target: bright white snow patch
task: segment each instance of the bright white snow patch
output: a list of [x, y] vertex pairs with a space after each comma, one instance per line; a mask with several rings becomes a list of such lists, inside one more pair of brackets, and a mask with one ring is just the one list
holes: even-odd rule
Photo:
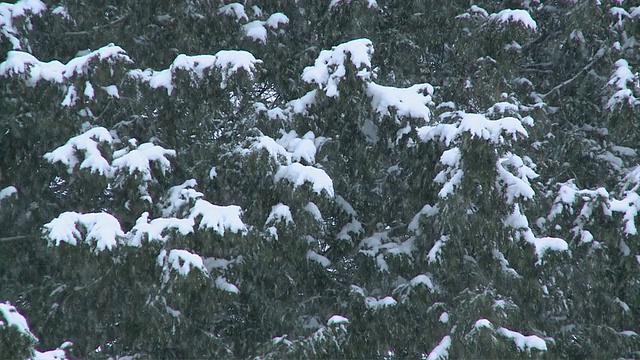
[[312, 188], [317, 194], [321, 194], [322, 190], [326, 191], [329, 197], [333, 197], [334, 195], [333, 183], [331, 179], [324, 170], [316, 168], [312, 166], [306, 166], [299, 163], [294, 163], [287, 166], [280, 166], [275, 175], [275, 180], [278, 181], [285, 179], [293, 183], [294, 187], [300, 186], [307, 182], [311, 183]]
[[245, 35], [250, 38], [254, 41], [258, 41], [266, 45], [267, 39], [267, 27], [274, 29], [278, 29], [280, 25], [284, 25], [289, 23], [289, 20], [287, 16], [281, 13], [274, 13], [265, 21], [255, 20], [246, 24], [242, 26], [243, 31]]
[[95, 251], [97, 252], [117, 246], [119, 239], [125, 236], [117, 219], [108, 213], [92, 213], [84, 214], [73, 212], [66, 212], [61, 214], [50, 222], [44, 225], [46, 235], [49, 239], [51, 245], [59, 246], [61, 242], [65, 242], [71, 245], [77, 245], [77, 241], [84, 237], [84, 241], [90, 245], [95, 242]]
[[453, 193], [455, 188], [461, 183], [464, 172], [460, 169], [461, 153], [460, 149], [456, 147], [443, 152], [440, 159], [441, 163], [447, 166], [446, 168], [439, 172], [433, 181], [444, 184], [439, 192], [439, 197], [444, 198]]
[[164, 218], [159, 218], [148, 221], [149, 212], [144, 212], [137, 220], [135, 225], [131, 230], [127, 245], [138, 247], [142, 246], [142, 240], [145, 239], [150, 242], [155, 241], [164, 242], [167, 240], [167, 236], [162, 234], [171, 229], [176, 229], [181, 235], [186, 235], [193, 232], [194, 220], [192, 219]]
[[217, 277], [215, 281], [216, 287], [217, 287], [221, 290], [232, 293], [237, 294], [240, 292], [238, 288], [233, 284], [229, 283], [224, 277], [220, 276], [218, 277]]
[[[165, 156], [175, 156], [177, 152], [149, 143], [145, 143], [132, 150], [127, 147], [113, 153], [114, 160], [111, 165], [103, 156], [98, 147], [100, 143], [113, 144], [114, 140], [109, 131], [102, 127], [96, 127], [68, 140], [66, 144], [44, 155], [45, 159], [52, 163], [59, 162], [67, 166], [67, 172], [72, 173], [78, 164], [80, 169], [88, 168], [91, 173], [96, 173], [108, 177], [113, 177], [118, 170], [130, 173], [139, 172], [145, 182], [152, 180], [151, 167], [150, 162], [156, 162], [163, 174], [171, 168], [170, 162]], [[130, 144], [135, 144], [135, 140], [131, 139]], [[84, 156], [82, 163], [79, 155]]]
[[509, 9], [505, 9], [497, 13], [492, 14], [488, 17], [492, 20], [504, 23], [512, 22], [519, 23], [526, 28], [528, 28], [535, 31], [537, 28], [537, 24], [526, 10], [519, 9], [513, 10]]
[[391, 297], [389, 296], [388, 296], [381, 299], [377, 299], [374, 297], [366, 297], [365, 300], [365, 304], [368, 309], [376, 311], [377, 310], [397, 305], [397, 301]]
[[635, 97], [633, 91], [629, 87], [633, 88], [636, 78], [627, 60], [625, 59], [620, 59], [615, 62], [616, 70], [612, 75], [608, 83], [610, 85], [614, 85], [618, 90], [611, 96], [606, 105], [606, 108], [613, 109], [626, 103], [632, 106], [640, 104], [640, 100]]
[[162, 202], [162, 209], [163, 207], [162, 216], [165, 217], [169, 217], [176, 215], [188, 205], [190, 201], [194, 201], [204, 196], [203, 194], [193, 189], [197, 184], [196, 179], [188, 179], [183, 184], [172, 187], [168, 190], [167, 195]]
[[420, 274], [410, 280], [409, 284], [413, 287], [414, 287], [421, 285], [425, 285], [432, 293], [434, 290], [434, 286], [432, 281], [430, 277], [424, 274]]
[[59, 349], [50, 350], [43, 352], [41, 352], [37, 350], [34, 351], [34, 357], [30, 360], [66, 360], [67, 358], [66, 353], [64, 349], [58, 348]]
[[42, 2], [38, 0], [19, 0], [13, 4], [4, 2], [0, 3], [0, 40], [8, 39], [15, 51], [23, 48], [19, 38], [17, 36], [19, 32], [14, 23], [14, 19], [23, 17], [25, 19], [18, 22], [19, 23], [23, 21], [26, 23], [25, 28], [29, 28], [31, 21], [28, 15], [41, 15], [46, 9], [46, 5]]
[[[530, 167], [526, 165], [521, 157], [511, 153], [507, 153], [506, 155], [497, 161], [496, 166], [498, 173], [498, 183], [504, 185], [506, 188], [507, 203], [512, 204], [516, 198], [532, 199], [535, 193], [528, 180], [538, 177], [538, 174]], [[517, 175], [512, 174], [508, 169], [514, 169]]]
[[294, 223], [290, 209], [288, 206], [280, 203], [272, 207], [271, 211], [266, 220], [265, 225], [270, 224], [279, 223], [277, 222], [284, 221], [286, 225]]
[[308, 83], [315, 83], [330, 97], [337, 97], [339, 94], [338, 86], [341, 80], [346, 74], [346, 63], [348, 59], [358, 72], [358, 77], [365, 80], [369, 79], [371, 75], [371, 58], [374, 52], [372, 42], [367, 39], [357, 39], [339, 45], [334, 47], [330, 50], [323, 50], [315, 61], [314, 66], [306, 67], [303, 72], [302, 79]]
[[116, 86], [114, 85], [111, 85], [103, 87], [102, 88], [107, 94], [108, 95], [113, 98], [120, 98], [119, 92]]
[[[59, 162], [66, 166], [69, 173], [73, 172], [76, 166], [80, 163], [80, 169], [88, 168], [92, 173], [96, 172], [101, 175], [109, 177], [112, 176], [112, 169], [108, 162], [102, 155], [98, 147], [99, 143], [104, 143], [111, 144], [114, 140], [108, 130], [102, 127], [97, 127], [89, 130], [82, 134], [69, 139], [66, 144], [44, 155], [44, 158], [51, 163]], [[85, 158], [81, 163], [78, 154]]]
[[327, 325], [329, 326], [343, 324], [348, 324], [349, 322], [349, 320], [345, 317], [338, 315], [334, 315], [327, 321]]
[[436, 206], [432, 206], [427, 204], [414, 216], [408, 226], [408, 230], [414, 232], [419, 232], [420, 218], [423, 216], [431, 217], [437, 214], [440, 209]]
[[17, 194], [17, 189], [13, 186], [9, 186], [0, 190], [0, 200], [2, 200], [11, 196], [15, 194]]
[[300, 98], [293, 100], [289, 101], [286, 105], [288, 109], [295, 114], [299, 114], [306, 115], [307, 113], [307, 108], [308, 108], [315, 103], [316, 97], [318, 90], [311, 90]]
[[241, 70], [245, 71], [251, 78], [255, 70], [255, 66], [263, 62], [257, 59], [250, 53], [246, 51], [238, 51], [224, 50], [212, 55], [202, 55], [188, 56], [184, 54], [178, 55], [172, 64], [168, 69], [157, 71], [149, 69], [144, 70], [136, 69], [129, 71], [129, 76], [147, 83], [153, 88], [165, 88], [170, 96], [174, 90], [173, 78], [175, 73], [180, 70], [189, 72], [194, 78], [203, 79], [207, 70], [215, 70], [220, 71], [222, 78], [220, 85], [221, 88], [226, 88], [229, 78]]
[[230, 3], [230, 4], [223, 6], [218, 10], [218, 14], [224, 15], [226, 16], [235, 17], [237, 21], [243, 20], [248, 21], [248, 18], [246, 14], [245, 9], [243, 5], [239, 3]]
[[549, 250], [556, 251], [568, 251], [568, 245], [566, 241], [562, 239], [553, 237], [543, 237], [541, 238], [535, 238], [533, 243], [536, 249], [536, 253], [540, 259], [544, 256], [545, 252]]
[[566, 241], [562, 239], [553, 237], [544, 237], [540, 238], [536, 237], [529, 226], [529, 222], [525, 215], [521, 213], [519, 205], [515, 203], [513, 213], [505, 219], [505, 224], [510, 227], [518, 230], [518, 236], [522, 237], [524, 240], [534, 245], [538, 259], [538, 264], [540, 264], [545, 253], [550, 250], [555, 251], [570, 251]]
[[504, 142], [502, 135], [504, 133], [512, 136], [515, 141], [517, 133], [528, 138], [528, 134], [522, 125], [521, 121], [513, 117], [507, 117], [497, 120], [488, 120], [484, 115], [464, 113], [460, 112], [461, 120], [457, 130], [458, 136], [466, 132], [470, 134], [472, 138], [475, 137], [490, 141], [497, 144]]
[[267, 31], [264, 25], [264, 21], [256, 20], [246, 24], [241, 27], [245, 35], [250, 38], [254, 41], [259, 41], [265, 44], [267, 40]]
[[324, 256], [319, 254], [312, 250], [308, 250], [307, 255], [306, 254], [307, 259], [314, 261], [318, 263], [323, 267], [327, 267], [332, 263], [329, 259]]
[[441, 340], [437, 346], [430, 352], [426, 359], [427, 360], [441, 360], [448, 359], [449, 355], [448, 351], [452, 343], [451, 336], [445, 335]]
[[483, 318], [484, 319], [481, 319], [477, 320], [474, 326], [474, 328], [479, 329], [484, 327], [485, 328], [493, 329], [493, 327], [492, 323], [488, 320]]
[[276, 12], [271, 15], [270, 16], [265, 22], [266, 25], [274, 29], [278, 29], [280, 25], [285, 25], [289, 23], [289, 18], [284, 14], [280, 12]]
[[89, 64], [95, 60], [107, 64], [111, 67], [119, 62], [132, 63], [132, 60], [127, 56], [125, 51], [121, 47], [110, 44], [85, 55], [71, 59], [66, 65], [56, 60], [49, 62], [42, 62], [29, 53], [18, 51], [9, 51], [6, 60], [0, 64], [0, 75], [5, 76], [9, 76], [22, 75], [25, 81], [28, 86], [34, 86], [41, 80], [57, 83], [63, 83], [64, 81], [73, 77], [88, 74], [90, 70], [95, 68]]
[[248, 230], [240, 217], [242, 211], [240, 207], [235, 205], [223, 206], [214, 205], [203, 199], [198, 199], [195, 204], [190, 213], [189, 218], [194, 220], [201, 216], [199, 229], [207, 228], [211, 229], [219, 234], [223, 237], [225, 230], [229, 230], [234, 233], [240, 232], [244, 233]]
[[308, 132], [301, 137], [294, 131], [290, 131], [288, 134], [283, 132], [283, 136], [276, 142], [288, 150], [290, 158], [294, 161], [299, 161], [303, 160], [311, 164], [315, 163], [315, 157], [317, 150], [315, 134], [311, 131]]
[[15, 307], [8, 302], [0, 303], [0, 315], [2, 316], [0, 319], [0, 330], [4, 327], [14, 327], [21, 333], [29, 338], [34, 342], [39, 340], [31, 332], [26, 319], [19, 313]]
[[165, 282], [169, 280], [170, 274], [170, 270], [174, 270], [183, 276], [187, 276], [190, 272], [192, 268], [199, 270], [206, 276], [208, 277], [208, 272], [204, 266], [202, 258], [198, 255], [185, 250], [175, 249], [170, 250], [167, 255], [167, 250], [163, 249], [157, 257], [157, 264], [162, 267], [164, 272], [164, 278]]
[[324, 221], [321, 213], [318, 207], [315, 203], [311, 202], [309, 202], [304, 208], [307, 212], [311, 214], [314, 218], [316, 220], [319, 222], [323, 222]]
[[439, 321], [444, 324], [445, 324], [449, 323], [449, 319], [450, 317], [448, 313], [443, 311], [439, 317]]
[[541, 338], [537, 336], [533, 335], [526, 336], [518, 332], [509, 330], [509, 329], [503, 327], [497, 328], [497, 333], [502, 335], [513, 340], [516, 345], [520, 351], [529, 351], [533, 349], [542, 351], [546, 351], [547, 347], [545, 341]]
[[425, 120], [429, 119], [431, 113], [428, 106], [432, 101], [431, 96], [433, 93], [433, 87], [428, 83], [414, 85], [408, 88], [401, 88], [382, 86], [372, 82], [367, 84], [367, 95], [371, 97], [372, 107], [379, 113], [383, 115], [390, 115], [391, 108], [396, 118], [403, 117], [421, 118]]
[[356, 219], [352, 219], [349, 223], [345, 224], [341, 230], [336, 236], [337, 239], [347, 241], [352, 240], [351, 236], [349, 235], [350, 233], [354, 234], [358, 234], [362, 232], [363, 231], [362, 224]]
[[430, 250], [427, 256], [427, 259], [429, 263], [435, 263], [438, 259], [438, 257], [445, 242], [449, 240], [448, 236], [443, 235], [440, 239], [435, 242], [433, 246]]
[[143, 143], [133, 150], [127, 148], [114, 152], [114, 159], [112, 163], [114, 170], [126, 171], [130, 174], [137, 172], [141, 173], [143, 181], [148, 181], [152, 180], [152, 176], [150, 162], [156, 162], [159, 166], [162, 174], [171, 169], [171, 163], [165, 156], [176, 156], [175, 150], [167, 149], [151, 143]]

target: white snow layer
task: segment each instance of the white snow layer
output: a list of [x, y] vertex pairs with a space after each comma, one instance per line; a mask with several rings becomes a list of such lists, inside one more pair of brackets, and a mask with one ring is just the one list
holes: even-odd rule
[[451, 336], [445, 335], [441, 340], [437, 346], [430, 352], [426, 359], [427, 360], [441, 360], [448, 359], [449, 355], [448, 351], [452, 343]]
[[326, 268], [327, 267], [331, 264], [330, 260], [324, 256], [319, 254], [312, 250], [308, 250], [307, 254], [306, 256], [308, 260], [314, 261], [321, 265], [321, 266]]
[[422, 274], [420, 274], [411, 279], [409, 283], [412, 287], [420, 286], [418, 285], [425, 285], [432, 293], [435, 289], [433, 283], [431, 279], [428, 275]]
[[259, 20], [255, 20], [242, 26], [242, 29], [246, 37], [250, 38], [254, 41], [258, 41], [266, 45], [267, 37], [267, 30], [265, 27], [265, 22]]
[[516, 345], [520, 351], [529, 351], [533, 349], [542, 351], [546, 351], [547, 347], [545, 341], [541, 338], [537, 336], [533, 335], [526, 336], [518, 332], [510, 330], [503, 327], [501, 327], [496, 330], [497, 333], [513, 340]]
[[475, 322], [474, 327], [475, 329], [486, 328], [493, 329], [493, 327], [492, 323], [488, 320], [483, 318], [484, 319], [480, 319]]
[[365, 300], [365, 304], [368, 309], [376, 311], [377, 310], [397, 305], [397, 301], [393, 298], [389, 296], [388, 296], [381, 299], [378, 299], [374, 297], [366, 297]]
[[238, 288], [233, 284], [229, 283], [224, 277], [220, 276], [215, 279], [216, 288], [217, 287], [221, 290], [232, 293], [237, 294], [240, 292]]
[[496, 120], [489, 120], [483, 114], [469, 113], [458, 111], [450, 113], [460, 119], [454, 124], [439, 124], [434, 126], [428, 125], [421, 127], [417, 129], [418, 134], [422, 141], [430, 141], [438, 138], [448, 146], [467, 132], [473, 138], [477, 137], [500, 145], [506, 141], [504, 135], [509, 135], [513, 140], [517, 140], [517, 135], [527, 138], [528, 134], [522, 124], [530, 125], [530, 118], [525, 118], [521, 120], [513, 117], [506, 117]]
[[[123, 171], [132, 174], [136, 172], [140, 173], [144, 181], [152, 181], [151, 162], [157, 163], [162, 173], [170, 171], [171, 165], [166, 156], [175, 156], [176, 152], [151, 143], [145, 143], [132, 150], [124, 148], [113, 153], [114, 160], [111, 165], [103, 156], [98, 147], [100, 143], [114, 144], [114, 139], [108, 130], [102, 127], [96, 127], [68, 140], [66, 144], [44, 155], [45, 159], [53, 164], [59, 162], [66, 166], [69, 173], [73, 172], [78, 164], [80, 169], [88, 169], [92, 173], [96, 173], [109, 178], [115, 176], [117, 171]], [[79, 155], [85, 157], [81, 162]], [[136, 142], [132, 139], [131, 144]]]
[[519, 204], [515, 204], [513, 213], [505, 219], [505, 224], [518, 231], [519, 235], [526, 241], [534, 245], [538, 259], [539, 259], [537, 263], [539, 264], [547, 251], [569, 251], [568, 243], [563, 239], [552, 237], [543, 237], [539, 238], [535, 236], [532, 230], [530, 229], [528, 220], [525, 215], [520, 212]]
[[13, 4], [4, 2], [0, 3], [0, 42], [5, 38], [9, 39], [13, 49], [18, 50], [22, 49], [22, 45], [19, 38], [17, 36], [19, 33], [19, 29], [15, 27], [14, 18], [25, 17], [25, 22], [28, 26], [30, 23], [29, 14], [40, 15], [46, 10], [46, 5], [42, 2], [38, 0], [19, 0]]
[[131, 235], [127, 242], [127, 245], [138, 247], [142, 246], [142, 240], [145, 239], [150, 242], [155, 241], [164, 242], [167, 240], [167, 236], [162, 234], [171, 229], [176, 229], [181, 235], [186, 235], [193, 232], [194, 223], [194, 219], [162, 218], [153, 219], [149, 222], [148, 218], [149, 214], [148, 212], [144, 212], [137, 220], [135, 225], [131, 230]]
[[429, 263], [433, 263], [437, 262], [438, 258], [438, 257], [445, 242], [449, 240], [449, 236], [442, 235], [439, 240], [436, 241], [430, 250], [427, 256], [427, 259]]
[[[209, 228], [223, 236], [226, 230], [235, 233], [241, 232], [245, 233], [247, 229], [240, 217], [242, 211], [239, 206], [222, 206], [214, 205], [203, 199], [197, 199], [189, 214], [189, 218], [183, 219], [173, 217], [159, 218], [149, 221], [147, 212], [143, 213], [128, 234], [123, 232], [117, 219], [108, 213], [96, 213], [82, 214], [74, 212], [66, 212], [44, 225], [45, 233], [52, 245], [59, 246], [62, 241], [76, 246], [79, 239], [91, 244], [95, 241], [97, 251], [112, 248], [122, 242], [130, 246], [140, 247], [144, 239], [150, 242], [154, 241], [165, 242], [167, 230], [174, 230], [183, 235], [188, 235], [194, 231], [195, 220], [199, 218], [199, 225], [200, 229]], [[188, 181], [183, 186], [173, 187], [174, 195], [178, 192], [188, 197], [192, 191], [185, 186], [192, 185], [195, 181]], [[174, 199], [177, 207], [181, 207], [189, 201], [178, 197]], [[173, 211], [167, 211], [165, 215], [170, 216]]]
[[151, 164], [152, 161], [158, 164], [162, 174], [171, 169], [171, 165], [166, 156], [176, 156], [175, 150], [165, 149], [163, 147], [149, 143], [143, 143], [133, 150], [126, 148], [114, 153], [114, 158], [112, 165], [114, 171], [124, 171], [133, 174], [138, 171], [141, 174], [144, 181], [152, 181]]
[[188, 179], [183, 184], [171, 187], [168, 191], [166, 198], [163, 199], [162, 204], [163, 212], [163, 217], [170, 217], [178, 214], [184, 207], [188, 205], [190, 200], [194, 201], [205, 196], [193, 188], [197, 185], [196, 179]]
[[[25, 317], [17, 311], [15, 307], [8, 302], [0, 303], [0, 329], [7, 327], [12, 327], [19, 331], [22, 335], [27, 337], [32, 342], [38, 342], [37, 338], [31, 331]], [[34, 355], [31, 360], [67, 360], [66, 353], [63, 349], [73, 344], [69, 342], [65, 342], [59, 348], [43, 352], [34, 349]]]
[[348, 324], [349, 322], [349, 320], [345, 317], [338, 315], [334, 315], [327, 321], [327, 325], [329, 326], [341, 324]]
[[167, 250], [163, 249], [157, 257], [157, 264], [162, 267], [165, 272], [165, 281], [168, 280], [169, 270], [172, 269], [176, 271], [183, 276], [187, 276], [190, 272], [192, 268], [200, 270], [205, 276], [208, 276], [208, 272], [205, 267], [201, 257], [186, 250], [175, 249], [171, 249], [167, 256]]
[[417, 233], [420, 231], [419, 224], [420, 226], [420, 219], [423, 215], [429, 217], [434, 216], [438, 213], [439, 209], [437, 205], [433, 206], [427, 204], [416, 214], [414, 216], [411, 221], [408, 225], [408, 230]]
[[263, 62], [257, 59], [250, 53], [246, 51], [242, 51], [222, 50], [214, 55], [199, 55], [189, 56], [182, 54], [178, 55], [174, 61], [168, 69], [157, 71], [150, 69], [143, 70], [137, 69], [129, 71], [129, 76], [147, 83], [153, 88], [166, 88], [168, 95], [172, 94], [174, 88], [173, 79], [176, 72], [181, 70], [186, 71], [198, 79], [204, 79], [207, 70], [216, 70], [220, 72], [222, 78], [220, 85], [221, 88], [226, 88], [228, 80], [239, 71], [242, 70], [252, 77], [255, 70], [255, 66]]
[[274, 206], [273, 206], [266, 220], [265, 225], [270, 224], [274, 224], [283, 221], [288, 225], [290, 224], [294, 224], [293, 218], [290, 210], [289, 206], [280, 203]]
[[17, 189], [13, 186], [9, 186], [0, 190], [0, 200], [2, 200], [11, 196], [17, 194]]
[[[73, 172], [76, 166], [80, 163], [80, 169], [88, 168], [90, 172], [109, 177], [113, 175], [111, 167], [98, 148], [99, 143], [104, 143], [111, 144], [114, 140], [108, 130], [102, 127], [97, 127], [91, 129], [80, 135], [73, 137], [67, 141], [67, 143], [51, 152], [45, 153], [44, 158], [49, 162], [54, 163], [59, 162], [66, 166], [69, 173]], [[84, 159], [81, 163], [78, 154], [84, 155]]]
[[311, 202], [309, 202], [306, 206], [305, 204], [304, 210], [305, 210], [313, 216], [316, 221], [320, 222], [324, 222], [322, 215], [318, 207], [315, 203]]
[[115, 247], [125, 235], [120, 226], [118, 219], [107, 213], [90, 213], [84, 214], [73, 212], [66, 212], [61, 214], [50, 222], [44, 225], [46, 235], [49, 239], [50, 244], [58, 246], [63, 242], [73, 245], [77, 245], [77, 241], [84, 239], [85, 242], [92, 246], [95, 241], [95, 251], [98, 252]]
[[346, 61], [348, 59], [358, 72], [358, 76], [363, 79], [370, 79], [371, 57], [374, 52], [372, 42], [367, 39], [356, 39], [339, 45], [334, 47], [330, 50], [324, 50], [320, 53], [313, 66], [306, 67], [303, 71], [302, 79], [308, 83], [315, 83], [330, 97], [335, 97], [339, 95], [338, 86], [341, 80], [346, 74]]
[[312, 166], [306, 166], [299, 163], [294, 163], [287, 166], [280, 166], [275, 175], [275, 180], [278, 181], [285, 179], [293, 183], [294, 187], [300, 186], [307, 182], [311, 183], [313, 191], [320, 195], [324, 189], [330, 198], [334, 196], [333, 182], [324, 170], [316, 168]]
[[[415, 250], [413, 237], [409, 238], [403, 242], [396, 242], [398, 239], [391, 239], [386, 231], [375, 233], [371, 236], [362, 240], [359, 245], [359, 252], [368, 256], [376, 258], [376, 264], [381, 272], [388, 271], [388, 265], [385, 259], [385, 255], [395, 256], [400, 255], [406, 256], [412, 259], [412, 252]], [[360, 227], [358, 233], [362, 231], [360, 223], [356, 222]]]
[[371, 97], [372, 107], [379, 113], [383, 115], [390, 115], [390, 109], [392, 109], [395, 117], [404, 117], [421, 118], [425, 120], [429, 119], [431, 112], [427, 106], [432, 102], [431, 96], [433, 93], [433, 86], [426, 83], [414, 85], [408, 88], [402, 88], [390, 87], [379, 85], [373, 82], [367, 83], [367, 95]]
[[513, 10], [511, 9], [505, 9], [497, 13], [491, 14], [489, 17], [491, 20], [506, 23], [512, 22], [519, 23], [526, 28], [528, 28], [535, 31], [537, 29], [537, 25], [536, 21], [532, 18], [528, 11], [520, 9]]
[[248, 21], [248, 17], [245, 11], [244, 5], [237, 3], [231, 3], [226, 5], [219, 8], [218, 13], [219, 14], [232, 17], [235, 17], [237, 21], [243, 20]]
[[323, 137], [316, 138], [314, 133], [310, 131], [305, 134], [300, 138], [294, 130], [286, 134], [283, 130], [282, 137], [276, 140], [268, 136], [261, 136], [251, 139], [252, 143], [249, 149], [239, 149], [240, 153], [246, 154], [252, 151], [260, 150], [264, 150], [268, 152], [270, 157], [278, 163], [291, 164], [293, 160], [298, 162], [303, 160], [311, 164], [315, 163], [315, 156], [318, 148], [326, 139]]
[[444, 198], [453, 193], [455, 188], [459, 185], [465, 172], [460, 168], [461, 152], [459, 148], [455, 147], [443, 152], [440, 159], [441, 163], [447, 166], [446, 168], [440, 171], [434, 179], [435, 182], [444, 184], [439, 192], [439, 197]]
[[255, 20], [246, 24], [241, 27], [246, 37], [250, 38], [254, 41], [260, 42], [266, 45], [267, 39], [267, 27], [274, 29], [278, 29], [280, 25], [285, 25], [289, 23], [289, 20], [287, 16], [281, 13], [274, 13], [265, 21]]
[[57, 348], [59, 349], [49, 350], [50, 351], [41, 352], [37, 350], [34, 351], [34, 357], [30, 360], [66, 360], [67, 358], [65, 350], [63, 349]]
[[208, 228], [223, 236], [226, 230], [228, 230], [234, 233], [244, 233], [248, 230], [240, 217], [242, 210], [239, 206], [234, 205], [224, 206], [220, 206], [212, 204], [207, 201], [199, 198], [195, 203], [189, 215], [189, 219], [195, 219], [200, 217], [199, 229]]
[[[428, 107], [432, 102], [433, 87], [428, 83], [417, 84], [407, 88], [398, 88], [380, 85], [372, 82], [371, 60], [374, 50], [372, 42], [368, 39], [356, 39], [336, 46], [329, 50], [323, 50], [315, 61], [314, 65], [304, 68], [302, 79], [308, 83], [315, 83], [329, 97], [339, 97], [338, 87], [341, 80], [346, 76], [347, 70], [346, 66], [353, 65], [357, 71], [356, 76], [360, 79], [366, 81], [365, 92], [371, 99], [371, 105], [374, 110], [384, 116], [405, 117], [421, 118], [428, 120], [431, 113]], [[289, 102], [286, 106], [294, 113], [304, 113], [306, 109], [314, 100], [316, 92], [306, 94], [303, 98]]]
[[22, 75], [27, 85], [34, 86], [41, 80], [61, 84], [75, 76], [79, 76], [88, 74], [89, 70], [95, 68], [89, 64], [95, 60], [113, 66], [116, 62], [132, 63], [132, 61], [121, 47], [110, 44], [84, 55], [71, 59], [66, 65], [56, 60], [48, 62], [42, 62], [29, 53], [21, 51], [9, 51], [6, 60], [0, 64], [0, 75], [5, 76]]
[[[512, 204], [517, 198], [530, 199], [534, 197], [535, 193], [530, 184], [529, 180], [539, 176], [532, 168], [526, 165], [521, 157], [511, 153], [504, 154], [506, 155], [497, 161], [496, 166], [498, 173], [498, 185], [503, 185], [506, 189], [507, 203]], [[515, 175], [507, 169], [514, 169], [517, 175]]]
[[627, 104], [633, 106], [640, 104], [640, 100], [635, 97], [633, 91], [629, 87], [633, 88], [636, 78], [627, 60], [625, 59], [620, 59], [615, 62], [616, 70], [612, 75], [608, 83], [610, 85], [614, 85], [618, 89], [609, 99], [606, 105], [606, 108], [613, 109], [621, 105]]
[[0, 315], [2, 316], [0, 319], [0, 329], [4, 327], [13, 327], [17, 329], [20, 333], [29, 338], [35, 342], [39, 340], [31, 332], [26, 319], [19, 313], [15, 307], [8, 302], [4, 303], [0, 303]]

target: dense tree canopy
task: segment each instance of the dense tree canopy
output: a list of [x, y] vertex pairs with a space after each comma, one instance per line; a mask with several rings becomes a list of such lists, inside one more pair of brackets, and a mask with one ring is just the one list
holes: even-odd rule
[[640, 2], [619, 0], [581, 1], [286, 0], [230, 2], [220, 0], [60, 1], [22, 0], [0, 4], [0, 358], [229, 358], [423, 358], [640, 358], [640, 244], [636, 221], [640, 205]]

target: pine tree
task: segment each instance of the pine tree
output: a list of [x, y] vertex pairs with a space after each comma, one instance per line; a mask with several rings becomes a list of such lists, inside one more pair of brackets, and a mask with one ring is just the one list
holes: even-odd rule
[[640, 355], [637, 323], [640, 298], [638, 234], [635, 221], [639, 206], [638, 138], [640, 5], [617, 1], [554, 2], [540, 1], [364, 1], [356, 0], [243, 2], [204, 1], [62, 2], [24, 0], [0, 4], [0, 222], [0, 358], [426, 358], [634, 358]]

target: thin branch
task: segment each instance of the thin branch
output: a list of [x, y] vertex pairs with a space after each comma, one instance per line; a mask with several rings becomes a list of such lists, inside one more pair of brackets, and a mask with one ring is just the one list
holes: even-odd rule
[[543, 99], [551, 94], [560, 90], [564, 87], [572, 83], [581, 76], [589, 71], [596, 61], [603, 57], [605, 53], [605, 48], [600, 48], [592, 58], [590, 62], [586, 65], [575, 75], [571, 78], [561, 83], [553, 88], [548, 92], [544, 94], [538, 94]]
[[10, 241], [19, 240], [27, 238], [33, 238], [36, 236], [34, 235], [19, 235], [21, 236], [16, 236], [0, 238], [0, 242], [6, 242]]
[[92, 32], [112, 26], [117, 24], [121, 22], [127, 18], [129, 14], [122, 16], [111, 22], [106, 24], [93, 27], [91, 30], [84, 31], [70, 32], [66, 32], [63, 34], [68, 35], [89, 35], [91, 31]]

